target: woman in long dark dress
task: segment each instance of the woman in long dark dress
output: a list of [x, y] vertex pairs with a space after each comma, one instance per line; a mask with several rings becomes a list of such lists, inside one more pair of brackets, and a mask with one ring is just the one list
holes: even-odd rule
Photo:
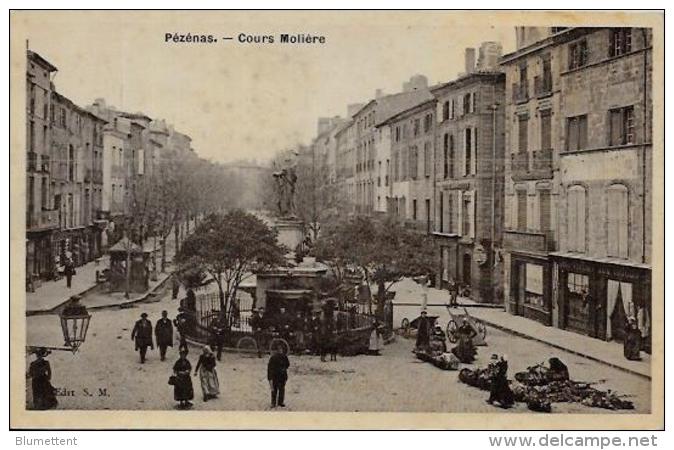
[[186, 357], [188, 352], [184, 349], [180, 351], [180, 357], [173, 366], [173, 370], [175, 378], [174, 387], [174, 399], [179, 402], [179, 407], [182, 409], [187, 408], [192, 406], [191, 400], [194, 398], [194, 394], [191, 376], [191, 365], [189, 361]]
[[29, 365], [29, 375], [32, 380], [33, 405], [34, 409], [42, 410], [51, 409], [57, 406], [58, 402], [56, 398], [55, 391], [51, 383], [51, 378], [52, 374], [50, 364], [45, 358], [50, 352], [43, 348], [39, 348], [36, 353], [37, 358]]
[[498, 402], [501, 408], [510, 408], [514, 402], [514, 396], [507, 379], [507, 373], [508, 367], [507, 358], [505, 355], [493, 363], [493, 372], [490, 389], [490, 395], [487, 401], [490, 405], [494, 402]]
[[630, 318], [627, 324], [624, 341], [624, 356], [629, 360], [640, 360], [641, 338], [641, 332], [638, 327], [636, 320], [634, 318]]
[[469, 364], [473, 362], [475, 358], [476, 352], [475, 346], [473, 344], [473, 339], [477, 334], [473, 328], [468, 322], [467, 319], [464, 318], [461, 326], [457, 329], [456, 333], [458, 336], [458, 345], [453, 348], [452, 352], [462, 363]]

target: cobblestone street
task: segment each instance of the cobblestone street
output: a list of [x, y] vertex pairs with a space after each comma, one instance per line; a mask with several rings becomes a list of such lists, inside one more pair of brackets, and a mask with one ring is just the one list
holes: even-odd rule
[[[321, 362], [317, 356], [290, 357], [291, 366], [287, 388], [288, 411], [389, 411], [412, 412], [503, 412], [485, 403], [487, 393], [458, 382], [458, 372], [443, 371], [416, 359], [411, 351], [415, 342], [398, 336], [392, 344], [385, 346], [381, 356], [340, 357], [337, 362]], [[138, 305], [130, 309], [94, 311], [87, 340], [78, 353], [55, 352], [49, 357], [54, 373], [52, 382], [59, 390], [59, 409], [165, 410], [174, 408], [172, 387], [166, 384], [176, 357], [176, 349], [169, 350], [169, 360], [160, 363], [157, 349], [151, 352], [147, 364], [140, 365], [130, 335], [133, 324], [145, 310], [154, 324], [162, 309], [168, 309], [170, 318], [174, 316], [178, 302], [170, 300], [170, 293], [164, 291], [159, 302]], [[491, 353], [508, 353], [510, 361], [510, 379], [518, 371], [552, 356], [559, 356], [568, 366], [572, 378], [581, 381], [601, 382], [597, 387], [631, 395], [638, 413], [648, 412], [650, 407], [650, 384], [647, 379], [603, 366], [597, 371], [597, 363], [575, 356], [561, 353], [546, 345], [517, 337], [489, 328], [488, 333], [488, 347], [479, 347], [477, 365], [485, 366]], [[266, 379], [266, 358], [259, 359], [226, 352], [217, 368], [221, 386], [220, 399], [203, 402], [198, 377], [193, 377], [195, 392], [194, 410], [264, 410], [268, 408], [268, 385]], [[61, 333], [56, 315], [28, 317], [28, 345], [59, 345]], [[555, 404], [552, 412], [595, 413], [612, 413], [608, 411], [575, 404]], [[200, 349], [192, 348], [189, 358], [194, 367]], [[520, 404], [508, 412], [528, 412], [525, 405]]]

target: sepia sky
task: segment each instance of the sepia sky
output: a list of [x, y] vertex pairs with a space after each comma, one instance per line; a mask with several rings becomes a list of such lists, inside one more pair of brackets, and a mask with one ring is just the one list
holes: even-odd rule
[[[514, 50], [514, 26], [508, 25], [492, 26], [489, 13], [423, 12], [343, 12], [339, 13], [281, 12], [53, 12], [13, 12], [12, 39], [29, 40], [29, 47], [59, 68], [55, 81], [57, 90], [83, 107], [99, 97], [120, 109], [132, 112], [141, 111], [153, 118], [163, 118], [193, 138], [193, 147], [203, 157], [217, 161], [228, 161], [244, 158], [269, 159], [277, 150], [308, 142], [315, 136], [318, 116], [346, 115], [346, 104], [370, 101], [378, 87], [386, 93], [400, 92], [403, 81], [415, 74], [427, 75], [431, 84], [455, 78], [464, 66], [464, 47], [478, 47], [482, 41], [501, 41], [505, 53]], [[279, 33], [323, 35], [327, 42], [322, 45], [282, 44], [277, 41]], [[219, 42], [210, 44], [164, 42], [165, 33], [188, 34], [213, 34]], [[239, 33], [274, 35], [276, 42], [270, 45], [242, 44], [236, 40]], [[226, 36], [235, 37], [232, 41], [221, 40]]]

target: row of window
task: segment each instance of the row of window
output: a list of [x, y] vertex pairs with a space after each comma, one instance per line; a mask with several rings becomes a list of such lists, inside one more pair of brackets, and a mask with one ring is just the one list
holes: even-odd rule
[[458, 175], [456, 169], [459, 167], [463, 176], [475, 175], [477, 171], [477, 161], [478, 129], [474, 127], [464, 129], [458, 136], [463, 136], [463, 146], [462, 161], [457, 163], [457, 156], [459, 152], [455, 150], [455, 138], [453, 134], [445, 133], [443, 136], [443, 179], [456, 178]]
[[440, 191], [438, 198], [438, 215], [439, 221], [437, 231], [444, 233], [456, 234], [466, 237], [475, 237], [475, 216], [476, 194], [474, 190], [468, 191], [453, 190], [449, 191]]
[[[476, 112], [478, 108], [477, 105], [477, 99], [478, 95], [477, 92], [470, 92], [465, 94], [457, 101], [453, 98], [447, 100], [442, 103], [442, 121], [454, 120], [467, 114], [471, 114]], [[460, 109], [458, 116], [456, 112], [456, 105], [458, 102]]]
[[[632, 32], [632, 28], [615, 28], [610, 31], [609, 57], [617, 57], [631, 52], [633, 48]], [[590, 51], [587, 40], [585, 38], [569, 44], [568, 51], [568, 69], [570, 70], [586, 66], [589, 62]]]
[[[634, 106], [628, 106], [608, 110], [608, 133], [607, 138], [608, 146], [615, 146], [636, 144]], [[588, 115], [585, 114], [566, 118], [566, 151], [589, 149], [588, 136]], [[539, 112], [540, 149], [552, 149], [552, 118], [549, 110], [544, 110]], [[529, 115], [519, 115], [518, 120], [518, 135], [517, 152], [524, 153], [529, 152]]]
[[[416, 118], [411, 120], [410, 121], [410, 127], [412, 131], [412, 136], [408, 135], [408, 129], [407, 124], [397, 125], [394, 130], [394, 141], [396, 142], [413, 137], [417, 137], [421, 135], [422, 131], [422, 123], [420, 118]], [[423, 122], [423, 133], [426, 134], [431, 133], [433, 125], [433, 113], [428, 113], [424, 115]]]

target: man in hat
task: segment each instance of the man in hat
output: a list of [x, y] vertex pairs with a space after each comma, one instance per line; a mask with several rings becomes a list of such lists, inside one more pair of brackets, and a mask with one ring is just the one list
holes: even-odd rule
[[76, 274], [74, 263], [71, 257], [67, 257], [66, 260], [64, 267], [64, 274], [66, 278], [67, 288], [71, 288], [72, 281], [72, 277]]
[[424, 308], [421, 313], [418, 323], [417, 331], [416, 348], [418, 350], [425, 350], [429, 348], [430, 341], [431, 327], [431, 322], [427, 316], [427, 312]]
[[288, 378], [287, 371], [289, 364], [288, 356], [284, 353], [282, 345], [279, 344], [274, 347], [273, 352], [268, 363], [267, 376], [271, 392], [271, 407], [275, 408], [276, 406], [285, 407], [284, 399], [285, 395], [285, 386]]
[[178, 312], [179, 311], [174, 320], [174, 325], [179, 334], [179, 350], [188, 350], [186, 338], [189, 320], [188, 316], [183, 307], [182, 306], [178, 308]]
[[161, 314], [161, 318], [157, 322], [155, 326], [155, 335], [158, 348], [159, 346], [160, 356], [160, 360], [164, 362], [166, 355], [167, 347], [172, 346], [173, 342], [173, 326], [171, 321], [168, 317], [168, 313], [165, 309]]
[[70, 297], [69, 301], [66, 305], [63, 310], [63, 315], [72, 316], [87, 315], [87, 310], [85, 306], [80, 303], [82, 297], [78, 295], [74, 295]]
[[147, 319], [148, 315], [144, 311], [141, 315], [141, 319], [136, 322], [132, 331], [131, 339], [135, 341], [135, 350], [140, 352], [140, 363], [144, 365], [147, 349], [149, 347], [154, 350], [152, 335], [152, 323]]
[[262, 308], [257, 309], [253, 309], [251, 318], [249, 319], [249, 323], [252, 329], [253, 333], [253, 337], [256, 342], [258, 350], [258, 356], [260, 359], [262, 355], [261, 351], [262, 343], [262, 332], [265, 327], [265, 320], [262, 315], [264, 312], [264, 308], [260, 307]]

